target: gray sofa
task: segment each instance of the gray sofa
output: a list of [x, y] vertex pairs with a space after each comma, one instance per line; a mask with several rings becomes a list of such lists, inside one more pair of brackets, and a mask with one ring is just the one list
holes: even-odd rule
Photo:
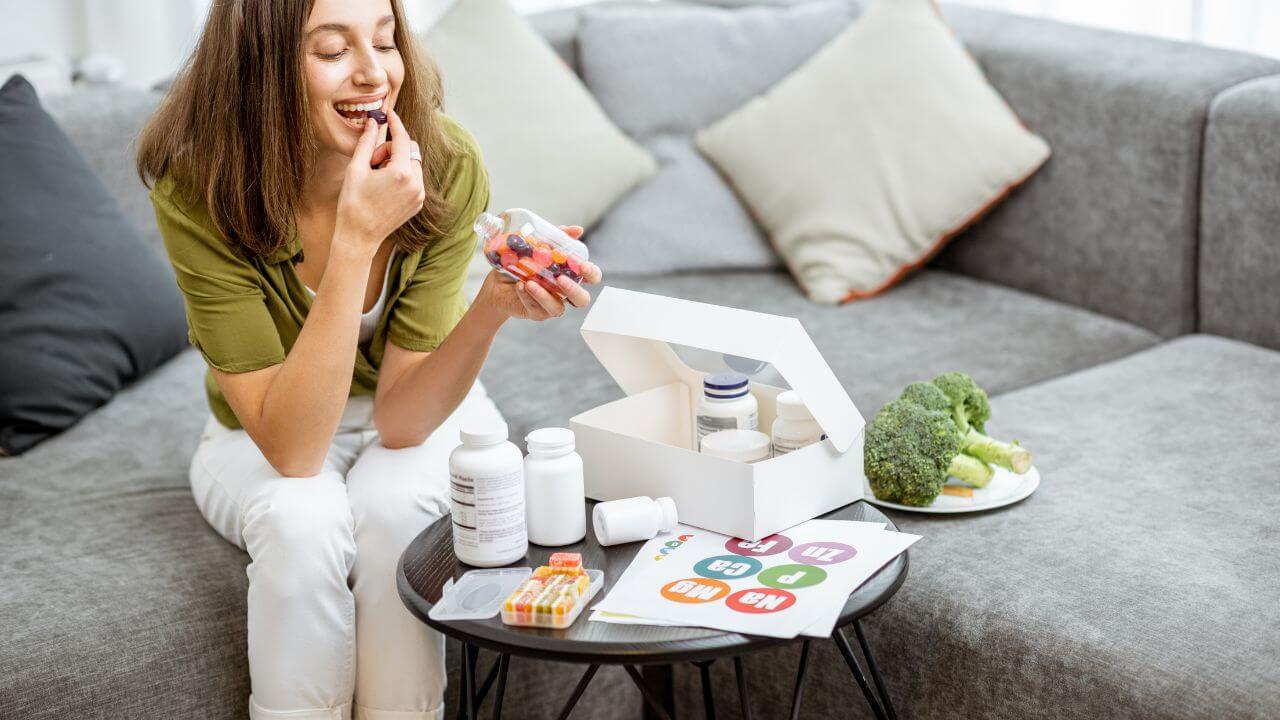
[[[993, 393], [994, 434], [1018, 437], [1034, 451], [1045, 480], [1036, 495], [1006, 510], [956, 517], [890, 513], [901, 528], [921, 535], [904, 588], [865, 625], [901, 717], [1060, 717], [1263, 718], [1280, 716], [1280, 338], [1280, 63], [1263, 58], [950, 6], [944, 11], [1000, 92], [1055, 153], [1030, 183], [950, 245], [932, 265], [881, 297], [840, 307], [815, 307], [780, 269], [642, 275], [627, 267], [606, 267], [612, 285], [799, 317], [866, 416], [910, 381], [951, 369], [965, 369]], [[205, 414], [199, 355], [189, 349], [63, 434], [0, 466], [0, 718], [234, 718], [246, 716], [245, 557], [204, 525], [189, 494], [186, 468]], [[481, 376], [518, 437], [620, 394], [578, 338], [576, 316], [555, 324], [508, 324]], [[132, 174], [128, 142], [157, 98], [145, 92], [99, 91], [49, 100], [52, 110], [160, 251], [149, 204]], [[868, 715], [833, 646], [819, 642], [805, 693], [804, 718]], [[541, 682], [568, 691], [577, 669], [515, 659], [506, 707], [514, 718], [553, 717], [561, 694], [544, 695]], [[756, 718], [784, 717], [797, 647], [747, 658]], [[623, 675], [601, 671], [574, 717], [638, 717], [640, 697]], [[574, 69], [581, 10], [535, 15], [535, 23]], [[681, 667], [675, 673], [679, 713], [698, 717], [697, 673]], [[721, 715], [735, 717], [731, 669], [715, 665]], [[530, 385], [565, 391], [527, 394]]]

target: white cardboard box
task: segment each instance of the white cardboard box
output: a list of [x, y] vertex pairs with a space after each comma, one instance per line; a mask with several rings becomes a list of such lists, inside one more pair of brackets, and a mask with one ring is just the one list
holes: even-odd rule
[[[642, 495], [673, 497], [681, 522], [753, 541], [863, 498], [863, 418], [797, 319], [606, 287], [594, 301], [581, 329], [583, 339], [627, 396], [573, 416], [570, 421], [584, 465], [586, 496], [601, 501]], [[694, 414], [705, 374], [684, 364], [671, 344], [705, 349], [770, 362], [807, 406], [829, 439], [782, 456], [750, 464], [702, 454], [695, 450]], [[775, 417], [774, 398], [785, 389], [752, 381], [750, 388], [759, 401], [759, 428], [767, 434]]]

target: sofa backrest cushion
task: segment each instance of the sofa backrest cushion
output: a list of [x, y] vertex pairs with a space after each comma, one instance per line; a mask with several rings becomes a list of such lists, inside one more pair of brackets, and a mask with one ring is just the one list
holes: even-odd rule
[[944, 251], [937, 262], [944, 267], [1105, 313], [1171, 336], [1195, 330], [1198, 219], [1202, 140], [1210, 102], [1221, 92], [1249, 79], [1280, 72], [1280, 62], [1251, 55], [968, 8], [948, 7], [945, 14], [995, 86], [1024, 121], [1053, 147], [1053, 157], [1028, 183]]
[[135, 170], [136, 138], [162, 98], [160, 93], [126, 88], [91, 88], [50, 95], [43, 103], [120, 205], [121, 210], [139, 232], [158, 253], [164, 253], [147, 188], [142, 183]]
[[40, 104], [33, 87], [18, 75], [0, 87], [0, 454], [16, 454], [65, 429], [108, 400], [125, 385], [147, 374], [186, 346], [186, 322], [171, 268], [159, 253], [145, 245], [104, 184]]
[[1199, 256], [1199, 330], [1224, 335], [1280, 349], [1280, 77], [1268, 77], [1239, 85], [1223, 93], [1213, 103], [1206, 132], [1201, 207], [1201, 244]]
[[658, 174], [619, 203], [590, 235], [592, 257], [609, 272], [662, 274], [675, 271], [776, 268], [782, 265], [761, 227], [721, 175], [693, 145], [693, 134], [750, 101], [796, 69], [848, 24], [853, 12], [844, 0], [825, 0], [793, 8], [723, 8], [665, 3], [635, 4], [600, 4], [583, 8], [577, 47], [583, 80], [615, 123], [659, 158]]

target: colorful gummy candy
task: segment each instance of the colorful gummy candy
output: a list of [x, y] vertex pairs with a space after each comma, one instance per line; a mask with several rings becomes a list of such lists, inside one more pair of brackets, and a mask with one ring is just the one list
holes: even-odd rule
[[554, 295], [561, 297], [564, 293], [555, 280], [562, 275], [575, 282], [581, 282], [581, 260], [575, 255], [536, 237], [526, 237], [517, 232], [494, 235], [486, 244], [483, 255], [497, 269], [504, 269], [521, 281], [533, 280]]
[[503, 623], [513, 625], [561, 628], [569, 626], [577, 616], [590, 591], [590, 580], [582, 566], [581, 554], [558, 552], [552, 555], [550, 564], [536, 568], [530, 577], [513, 591], [504, 602], [502, 610]]

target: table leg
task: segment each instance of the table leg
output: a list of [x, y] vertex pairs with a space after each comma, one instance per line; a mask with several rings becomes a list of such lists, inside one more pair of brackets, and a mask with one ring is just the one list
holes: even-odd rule
[[567, 720], [574, 707], [586, 689], [588, 685], [599, 668], [599, 664], [591, 664], [584, 673], [567, 702], [558, 716], [558, 720]]
[[[646, 665], [641, 667], [640, 673], [646, 684], [660, 700], [663, 709], [667, 716], [674, 718], [676, 714], [675, 709], [673, 671], [672, 665]], [[660, 716], [655, 714], [646, 703], [643, 708], [642, 720], [657, 720]]]
[[887, 716], [888, 720], [897, 720], [896, 716], [887, 687], [881, 678], [861, 626], [860, 620], [854, 620], [855, 633], [874, 682], [877, 692]]
[[478, 720], [476, 694], [477, 687], [476, 676], [476, 665], [478, 660], [479, 648], [468, 644], [465, 653], [465, 670], [467, 677], [467, 720]]
[[738, 687], [740, 702], [740, 709], [742, 720], [751, 720], [751, 715], [746, 686], [744, 665], [741, 656], [734, 656], [735, 673]]
[[806, 639], [803, 641], [792, 701], [790, 716], [791, 720], [795, 720], [799, 717], [800, 701], [801, 703], [803, 685], [807, 669], [807, 660], [810, 648], [810, 640]]
[[498, 673], [501, 660], [501, 656], [494, 659], [483, 683], [480, 683], [478, 691], [474, 693], [477, 712], [481, 710], [484, 700], [493, 684]]
[[457, 720], [469, 720], [467, 713], [467, 699], [470, 695], [470, 691], [467, 680], [467, 659], [469, 655], [469, 645], [465, 642], [461, 643], [462, 657], [460, 664], [460, 679], [458, 687], [457, 710]]
[[[664, 706], [663, 698], [652, 690], [633, 665], [624, 665], [623, 667], [641, 692], [643, 698], [649, 710], [653, 712], [659, 720], [672, 720], [672, 716]], [[666, 666], [669, 671], [671, 668]]]
[[493, 718], [493, 720], [501, 720], [502, 707], [505, 690], [509, 660], [509, 654], [503, 653], [499, 659], [499, 668]]
[[866, 679], [847, 639], [841, 629], [838, 627], [833, 630], [832, 637], [849, 667], [876, 719], [881, 720], [887, 720], [886, 716], [875, 693], [873, 692]]
[[712, 690], [710, 672], [709, 668], [715, 659], [693, 663], [699, 668], [702, 691], [704, 703], [704, 717], [708, 720], [715, 720], [716, 715]]

